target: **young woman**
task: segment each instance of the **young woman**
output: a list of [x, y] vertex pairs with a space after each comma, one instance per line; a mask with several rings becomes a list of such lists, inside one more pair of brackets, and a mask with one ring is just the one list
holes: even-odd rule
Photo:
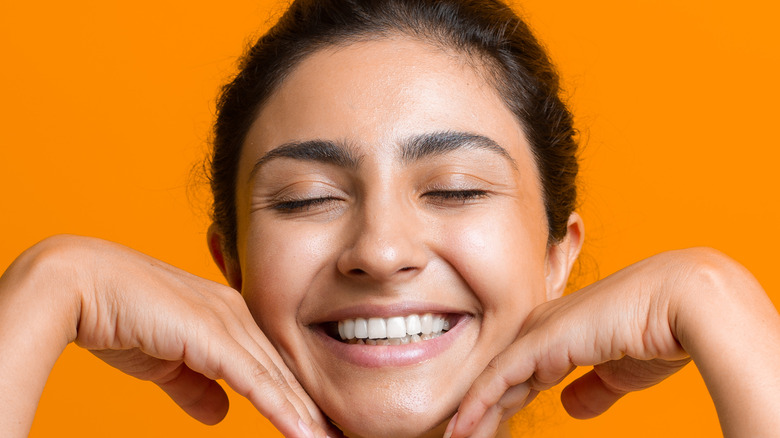
[[231, 288], [204, 280], [124, 247], [96, 239], [68, 236], [49, 238], [20, 255], [0, 279], [0, 329], [3, 354], [2, 427], [12, 436], [26, 434], [49, 370], [67, 343], [75, 342], [126, 373], [157, 383], [189, 414], [206, 423], [217, 423], [226, 413], [227, 401], [218, 378], [246, 397], [287, 436], [318, 436], [343, 432], [356, 436], [505, 436], [503, 422], [578, 366], [596, 366], [564, 391], [563, 404], [574, 417], [590, 417], [604, 412], [625, 393], [654, 385], [694, 359], [717, 406], [724, 433], [735, 436], [770, 436], [777, 427], [779, 381], [771, 367], [780, 357], [780, 319], [763, 290], [745, 269], [716, 250], [694, 249], [664, 253], [632, 265], [571, 295], [562, 295], [585, 234], [576, 211], [577, 146], [570, 113], [560, 100], [557, 75], [527, 27], [506, 6], [495, 2], [399, 1], [373, 2], [295, 2], [280, 22], [250, 50], [238, 76], [225, 89], [219, 104], [211, 178], [215, 204], [208, 246]]

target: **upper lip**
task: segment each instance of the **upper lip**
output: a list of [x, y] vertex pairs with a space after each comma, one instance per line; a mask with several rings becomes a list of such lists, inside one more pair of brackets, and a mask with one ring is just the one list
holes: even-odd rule
[[421, 302], [398, 302], [400, 303], [384, 304], [383, 305], [366, 303], [353, 305], [332, 310], [320, 315], [310, 323], [312, 325], [357, 318], [368, 318], [372, 317], [387, 318], [398, 316], [405, 316], [413, 314], [471, 314], [469, 312], [447, 305], [437, 303]]

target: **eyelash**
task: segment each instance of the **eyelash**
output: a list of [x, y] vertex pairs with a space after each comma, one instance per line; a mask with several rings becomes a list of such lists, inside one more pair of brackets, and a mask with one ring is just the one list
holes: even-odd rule
[[441, 201], [457, 201], [464, 204], [468, 201], [483, 198], [488, 196], [488, 192], [484, 190], [472, 189], [470, 190], [438, 190], [425, 193], [422, 196], [437, 198]]
[[332, 197], [320, 197], [318, 198], [305, 199], [286, 201], [277, 203], [272, 206], [273, 209], [284, 213], [303, 212], [322, 204], [339, 199]]
[[[442, 202], [455, 201], [464, 204], [472, 200], [483, 198], [488, 196], [488, 192], [484, 190], [471, 189], [473, 190], [437, 190], [424, 193], [423, 197], [435, 198]], [[332, 197], [320, 197], [318, 198], [305, 199], [286, 201], [277, 203], [272, 206], [273, 209], [284, 213], [305, 212], [315, 207], [339, 199]]]

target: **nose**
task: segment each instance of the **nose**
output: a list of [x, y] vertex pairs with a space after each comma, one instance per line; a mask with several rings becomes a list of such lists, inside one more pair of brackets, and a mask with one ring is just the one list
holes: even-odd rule
[[348, 243], [337, 262], [337, 268], [343, 275], [355, 279], [389, 282], [400, 281], [411, 278], [421, 272], [428, 263], [428, 255], [424, 240], [424, 225], [419, 222], [414, 212], [395, 203], [395, 205], [375, 205], [371, 208], [365, 208], [355, 216], [347, 231], [349, 235]]

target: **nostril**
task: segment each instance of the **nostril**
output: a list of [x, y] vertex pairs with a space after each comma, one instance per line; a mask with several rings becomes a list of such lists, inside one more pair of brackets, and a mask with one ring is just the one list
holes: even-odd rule
[[357, 269], [351, 269], [349, 272], [349, 274], [354, 275], [359, 275], [361, 276], [366, 274], [366, 272], [364, 270], [356, 268]]
[[415, 268], [413, 267], [404, 267], [399, 270], [400, 271], [407, 271], [412, 270]]

